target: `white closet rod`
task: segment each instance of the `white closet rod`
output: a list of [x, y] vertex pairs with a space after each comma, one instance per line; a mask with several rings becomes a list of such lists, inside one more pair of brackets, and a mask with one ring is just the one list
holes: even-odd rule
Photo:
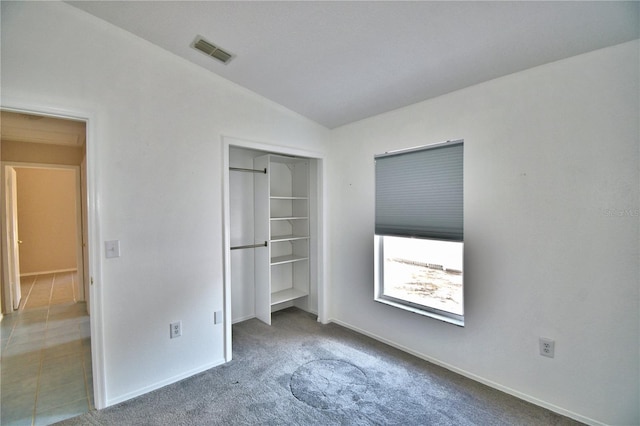
[[252, 248], [267, 247], [268, 244], [266, 240], [264, 243], [254, 244], [250, 245], [234, 246], [230, 247], [230, 250], [243, 249]]
[[267, 169], [266, 168], [258, 170], [254, 169], [243, 168], [233, 167], [229, 167], [229, 170], [232, 171], [250, 172], [253, 173], [261, 173], [265, 174], [267, 173]]

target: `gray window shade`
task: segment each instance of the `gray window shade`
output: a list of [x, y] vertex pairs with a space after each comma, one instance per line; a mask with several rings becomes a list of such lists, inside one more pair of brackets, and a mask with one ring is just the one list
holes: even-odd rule
[[463, 241], [463, 141], [456, 141], [434, 146], [402, 152], [379, 155], [375, 157], [376, 193], [376, 206], [375, 231], [377, 235], [411, 236], [452, 241]]

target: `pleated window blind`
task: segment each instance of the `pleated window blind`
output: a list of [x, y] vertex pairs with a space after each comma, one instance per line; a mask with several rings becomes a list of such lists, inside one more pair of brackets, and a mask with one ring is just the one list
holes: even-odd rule
[[459, 140], [402, 151], [388, 153], [375, 156], [375, 234], [382, 235], [414, 237], [463, 242], [463, 141]]

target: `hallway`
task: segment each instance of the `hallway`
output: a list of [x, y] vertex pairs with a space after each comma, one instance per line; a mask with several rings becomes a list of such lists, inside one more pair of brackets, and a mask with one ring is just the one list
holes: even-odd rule
[[74, 272], [24, 277], [22, 284], [22, 298], [20, 310], [5, 316], [0, 324], [1, 372], [1, 425], [46, 425], [84, 413], [93, 407], [93, 382], [90, 340], [90, 323], [85, 302], [75, 302], [74, 283], [77, 278]]

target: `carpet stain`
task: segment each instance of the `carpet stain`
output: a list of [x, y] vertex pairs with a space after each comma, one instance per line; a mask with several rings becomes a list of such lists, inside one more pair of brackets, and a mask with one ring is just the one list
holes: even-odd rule
[[292, 375], [290, 381], [290, 389], [294, 397], [312, 407], [324, 410], [340, 410], [352, 408], [359, 402], [367, 391], [368, 381], [366, 374], [359, 368], [351, 363], [346, 361], [331, 359], [325, 359], [311, 361], [300, 366]]

